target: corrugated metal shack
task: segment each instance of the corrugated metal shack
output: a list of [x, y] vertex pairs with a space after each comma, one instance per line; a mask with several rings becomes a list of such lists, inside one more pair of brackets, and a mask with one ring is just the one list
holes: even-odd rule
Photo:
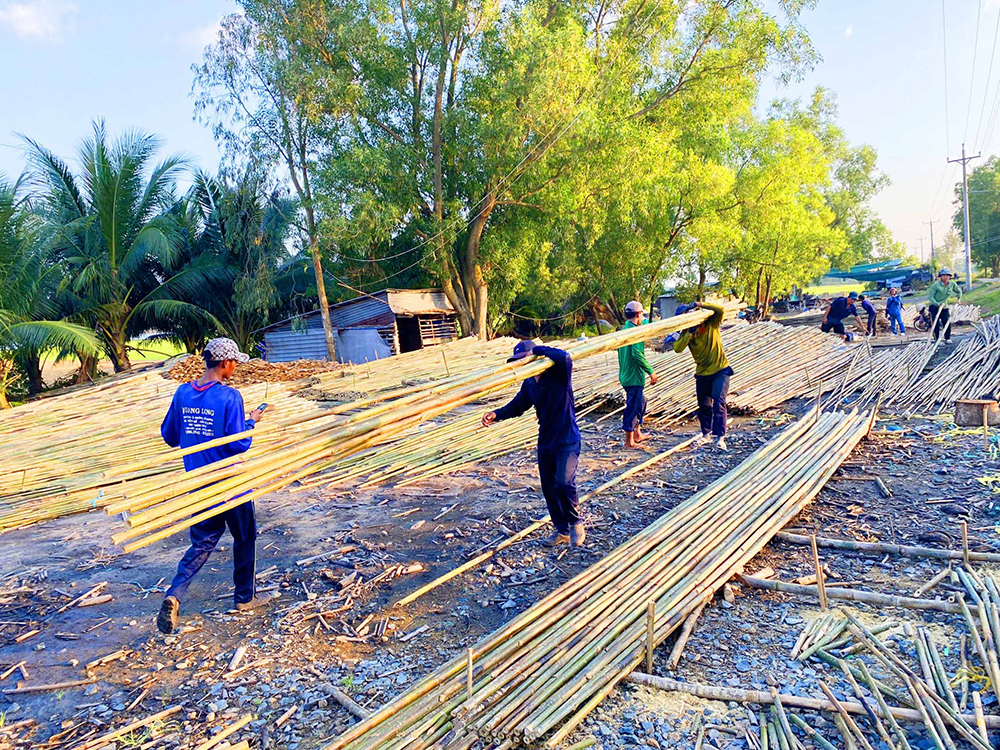
[[[335, 330], [338, 361], [359, 363], [454, 340], [458, 337], [457, 314], [442, 290], [432, 289], [419, 290], [387, 289], [330, 306], [331, 320]], [[264, 328], [265, 359], [276, 363], [299, 359], [326, 359], [326, 349], [319, 309]]]

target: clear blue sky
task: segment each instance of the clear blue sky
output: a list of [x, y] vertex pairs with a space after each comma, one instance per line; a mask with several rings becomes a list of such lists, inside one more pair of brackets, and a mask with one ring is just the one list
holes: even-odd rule
[[[852, 142], [870, 144], [878, 150], [881, 166], [894, 182], [877, 200], [875, 205], [897, 238], [917, 253], [923, 236], [925, 256], [929, 247], [927, 220], [936, 218], [935, 239], [941, 238], [951, 211], [951, 188], [959, 172], [954, 166], [945, 171], [945, 159], [959, 155], [962, 139], [986, 153], [1000, 152], [1000, 132], [987, 142], [987, 125], [1000, 82], [1000, 50], [986, 81], [1000, 8], [1000, 0], [946, 0], [948, 120], [946, 127], [942, 0], [823, 0], [804, 19], [822, 60], [804, 81], [776, 95], [808, 95], [817, 84], [836, 92], [842, 124]], [[162, 135], [166, 153], [182, 152], [209, 170], [218, 164], [218, 151], [208, 130], [192, 120], [191, 64], [198, 61], [220, 18], [237, 7], [226, 0], [174, 0], [162, 3], [115, 0], [0, 0], [0, 68], [9, 72], [0, 82], [0, 171], [12, 177], [23, 169], [23, 157], [15, 132], [29, 135], [69, 158], [95, 118], [104, 118], [113, 132], [132, 126]], [[975, 59], [977, 18], [980, 25]], [[982, 129], [977, 125], [985, 104]]]

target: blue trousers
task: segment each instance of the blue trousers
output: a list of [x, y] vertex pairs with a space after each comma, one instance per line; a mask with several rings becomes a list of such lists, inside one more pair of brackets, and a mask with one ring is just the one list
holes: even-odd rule
[[228, 526], [234, 540], [233, 553], [233, 580], [235, 588], [235, 603], [245, 603], [251, 601], [255, 593], [255, 548], [257, 529], [253, 502], [249, 501], [221, 514], [200, 522], [190, 528], [191, 545], [179, 563], [177, 572], [166, 594], [182, 601], [192, 580], [208, 560]]
[[906, 331], [901, 311], [895, 311], [888, 314], [890, 325], [890, 329], [893, 334], [897, 333], [897, 324], [898, 326], [899, 332], [905, 334]]
[[579, 522], [578, 503], [578, 495], [575, 481], [581, 446], [579, 442], [555, 448], [538, 448], [538, 459], [540, 482], [553, 525], [559, 533], [568, 534], [571, 526]]
[[625, 386], [624, 388], [626, 395], [626, 404], [623, 416], [623, 430], [626, 432], [632, 432], [643, 424], [647, 404], [644, 394], [644, 386]]
[[706, 436], [710, 433], [717, 437], [723, 437], [726, 433], [728, 414], [726, 400], [733, 371], [731, 367], [727, 367], [711, 375], [701, 376], [696, 375], [696, 388], [698, 404], [698, 416], [702, 434]]

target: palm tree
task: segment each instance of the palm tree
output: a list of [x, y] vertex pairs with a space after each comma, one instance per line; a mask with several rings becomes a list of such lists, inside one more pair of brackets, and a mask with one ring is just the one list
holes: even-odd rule
[[54, 309], [50, 279], [59, 269], [45, 260], [36, 237], [33, 217], [24, 199], [20, 197], [22, 181], [9, 182], [0, 173], [0, 408], [9, 408], [7, 390], [15, 378], [15, 361], [27, 352], [39, 352], [52, 348], [96, 354], [100, 347], [93, 331], [76, 324], [46, 318]]
[[92, 323], [105, 353], [118, 373], [131, 368], [128, 343], [151, 319], [179, 313], [195, 304], [177, 300], [178, 292], [185, 292], [196, 298], [199, 280], [192, 275], [171, 275], [178, 254], [175, 226], [167, 212], [174, 203], [175, 178], [186, 165], [184, 158], [175, 155], [149, 168], [161, 142], [153, 135], [131, 131], [114, 140], [110, 139], [102, 122], [95, 122], [93, 135], [83, 142], [79, 155], [82, 170], [77, 177], [63, 160], [33, 140], [26, 139], [34, 182], [42, 187], [41, 212], [46, 221], [51, 249], [66, 266], [71, 277], [69, 291], [83, 303], [82, 316]]
[[174, 212], [182, 239], [179, 251], [184, 264], [182, 272], [200, 280], [203, 292], [197, 299], [177, 297], [192, 304], [174, 316], [170, 324], [159, 327], [191, 351], [203, 342], [209, 331], [232, 338], [246, 351], [252, 350], [257, 339], [255, 331], [271, 321], [271, 313], [285, 307], [294, 285], [298, 259], [290, 254], [286, 244], [291, 232], [291, 221], [295, 208], [292, 202], [269, 190], [267, 175], [253, 165], [232, 177], [223, 173], [215, 178], [199, 171], [188, 197], [174, 208]]

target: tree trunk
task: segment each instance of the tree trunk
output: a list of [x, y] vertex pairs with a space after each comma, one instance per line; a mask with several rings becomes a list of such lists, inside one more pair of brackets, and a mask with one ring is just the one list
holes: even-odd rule
[[466, 261], [463, 282], [473, 317], [472, 330], [475, 335], [484, 340], [488, 337], [488, 286], [479, 259], [480, 242], [488, 219], [496, 205], [494, 190], [489, 187], [476, 215], [470, 226], [465, 251]]
[[703, 301], [705, 293], [706, 275], [706, 270], [703, 264], [699, 261], [698, 294], [698, 299]]
[[337, 362], [334, 334], [329, 309], [329, 304], [326, 294], [320, 252], [316, 235], [310, 234], [310, 253], [312, 257], [319, 304], [326, 346], [327, 360], [331, 362]]
[[92, 382], [96, 376], [97, 361], [95, 357], [83, 354], [78, 354], [80, 364], [75, 379], [75, 384], [82, 384]]
[[11, 405], [7, 397], [6, 392], [7, 388], [10, 383], [14, 363], [10, 360], [0, 360], [0, 410], [9, 409]]
[[42, 375], [42, 371], [39, 353], [32, 351], [23, 357], [23, 365], [27, 378], [28, 391], [29, 395], [36, 395], [44, 390], [45, 384]]

